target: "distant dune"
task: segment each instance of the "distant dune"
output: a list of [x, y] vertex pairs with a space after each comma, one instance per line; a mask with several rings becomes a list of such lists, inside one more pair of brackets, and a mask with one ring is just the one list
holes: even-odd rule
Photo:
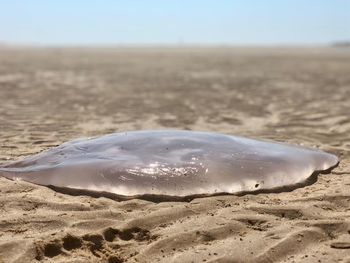
[[350, 47], [350, 39], [349, 41], [345, 41], [335, 42], [331, 45], [334, 47]]

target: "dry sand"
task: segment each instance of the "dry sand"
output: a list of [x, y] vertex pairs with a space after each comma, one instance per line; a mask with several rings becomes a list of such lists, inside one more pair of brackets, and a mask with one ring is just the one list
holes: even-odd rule
[[289, 192], [239, 196], [222, 196], [196, 199], [189, 203], [175, 202], [154, 203], [140, 200], [122, 202], [85, 196], [71, 196], [55, 192], [47, 188], [23, 182], [15, 182], [0, 178], [0, 262], [29, 262], [38, 260], [44, 262], [350, 262], [350, 50], [338, 48], [298, 49], [125, 49], [2, 49], [0, 55], [0, 162], [17, 159], [43, 150], [74, 138], [99, 135], [119, 131], [145, 129], [174, 128], [213, 131], [313, 146], [338, 155], [342, 163], [330, 174], [319, 176], [315, 184]]

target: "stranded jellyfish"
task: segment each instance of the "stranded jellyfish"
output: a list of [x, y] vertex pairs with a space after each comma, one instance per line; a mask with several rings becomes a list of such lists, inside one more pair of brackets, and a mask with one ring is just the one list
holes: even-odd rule
[[322, 151], [279, 143], [251, 139], [215, 133], [173, 130], [156, 130], [154, 131], [137, 131], [112, 134], [90, 139], [79, 139], [64, 143], [59, 146], [29, 157], [0, 166], [0, 175], [13, 180], [22, 180], [56, 189], [65, 189], [70, 193], [77, 191], [81, 193], [105, 193], [114, 195], [125, 199], [137, 197], [173, 197], [178, 198], [225, 193], [233, 194], [260, 191], [271, 191], [291, 188], [305, 184], [313, 174], [331, 169], [339, 163], [336, 156]]

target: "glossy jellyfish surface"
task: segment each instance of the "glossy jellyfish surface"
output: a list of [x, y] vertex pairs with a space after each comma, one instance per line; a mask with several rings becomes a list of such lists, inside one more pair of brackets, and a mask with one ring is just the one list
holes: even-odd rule
[[172, 130], [156, 130], [154, 131], [137, 131], [111, 134], [96, 138], [74, 140], [38, 154], [0, 166], [0, 175], [13, 180], [23, 180], [37, 184], [62, 188], [87, 190], [92, 191], [113, 193], [119, 196], [131, 197], [147, 195], [172, 196], [180, 197], [198, 195], [209, 195], [219, 193], [235, 193], [275, 189], [303, 184], [314, 172], [319, 172], [330, 169], [338, 164], [337, 156], [317, 150], [284, 144], [250, 139], [215, 133]]

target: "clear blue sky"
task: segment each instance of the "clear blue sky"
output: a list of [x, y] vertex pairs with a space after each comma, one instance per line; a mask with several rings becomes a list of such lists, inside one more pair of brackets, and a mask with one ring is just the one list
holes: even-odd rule
[[345, 0], [210, 0], [60, 0], [0, 0], [0, 42], [12, 44], [52, 44], [56, 45], [67, 44], [77, 45], [82, 44], [88, 45], [99, 44], [171, 44], [184, 43], [253, 45], [266, 44], [324, 44], [335, 41], [350, 40], [350, 1]]

